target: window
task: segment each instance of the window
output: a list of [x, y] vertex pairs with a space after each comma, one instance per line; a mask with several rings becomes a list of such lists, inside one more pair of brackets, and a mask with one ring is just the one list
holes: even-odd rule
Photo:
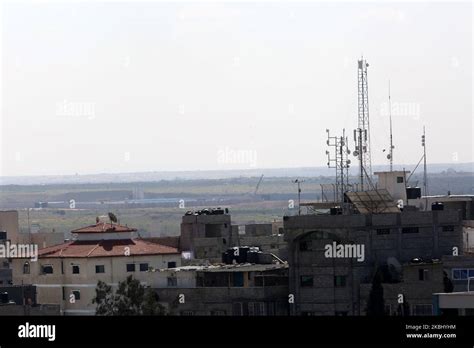
[[103, 265], [96, 265], [95, 268], [95, 272], [98, 273], [105, 273], [105, 266]]
[[194, 316], [194, 312], [192, 311], [181, 311], [181, 315], [184, 316]]
[[75, 274], [79, 274], [80, 272], [80, 270], [79, 265], [72, 265], [72, 273]]
[[413, 307], [413, 315], [418, 316], [430, 316], [433, 314], [432, 311], [432, 305], [430, 304], [415, 304]]
[[310, 250], [309, 246], [307, 241], [300, 241], [299, 246], [299, 250], [302, 251], [306, 251]]
[[474, 269], [453, 269], [452, 272], [452, 279], [455, 280], [467, 280], [469, 276], [470, 277], [474, 277]]
[[30, 264], [29, 262], [25, 262], [23, 266], [23, 274], [30, 274]]
[[133, 264], [127, 264], [126, 267], [127, 272], [135, 272], [135, 264], [131, 263]]
[[453, 232], [454, 230], [454, 226], [442, 226], [442, 231], [445, 232]]
[[346, 276], [342, 276], [341, 275], [337, 276], [334, 276], [334, 286], [337, 287], [345, 287], [346, 285]]
[[406, 227], [402, 228], [402, 233], [419, 233], [419, 228], [417, 227]]
[[425, 281], [429, 280], [428, 277], [428, 269], [421, 269], [417, 270], [419, 271], [419, 280], [421, 281]]
[[168, 262], [167, 265], [168, 268], [175, 268], [176, 266], [176, 262], [172, 261], [174, 262]]
[[398, 176], [397, 179], [397, 183], [403, 183], [404, 182], [404, 178], [400, 176]]
[[53, 266], [51, 265], [43, 265], [42, 268], [42, 273], [45, 274], [53, 274]]
[[167, 286], [170, 287], [176, 287], [177, 285], [177, 278], [175, 277], [168, 277], [167, 280]]
[[140, 271], [141, 272], [145, 272], [149, 270], [149, 264], [147, 263], [140, 263], [139, 267]]
[[70, 293], [72, 293], [73, 296], [74, 294], [74, 298], [77, 302], [77, 300], [80, 300], [80, 291], [78, 290], [74, 290]]
[[385, 235], [390, 234], [390, 229], [388, 228], [379, 228], [381, 229], [377, 229], [376, 232], [377, 235]]
[[210, 311], [210, 315], [213, 316], [224, 316], [226, 315], [226, 311], [222, 310], [212, 310], [214, 311]]
[[312, 287], [313, 285], [313, 276], [300, 276], [300, 286], [303, 287]]

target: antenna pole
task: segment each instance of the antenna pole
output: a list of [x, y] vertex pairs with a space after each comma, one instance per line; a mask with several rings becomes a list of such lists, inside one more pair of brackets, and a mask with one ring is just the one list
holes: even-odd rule
[[393, 142], [392, 123], [392, 116], [391, 109], [392, 111], [391, 102], [391, 98], [390, 83], [390, 79], [389, 81], [389, 108], [390, 128], [390, 148], [389, 152], [390, 162], [390, 170], [392, 173], [393, 169], [393, 148], [394, 150]]
[[296, 180], [292, 182], [297, 184], [298, 194], [298, 215], [301, 215], [301, 204], [300, 206], [301, 200], [301, 191], [300, 184], [305, 181], [303, 180], [296, 179]]
[[425, 210], [427, 210], [427, 199], [428, 191], [427, 174], [427, 170], [426, 151], [426, 143], [425, 130], [425, 126], [423, 126], [422, 144], [423, 148], [424, 170], [424, 176], [423, 174], [424, 181], [423, 185], [424, 185], [425, 207]]

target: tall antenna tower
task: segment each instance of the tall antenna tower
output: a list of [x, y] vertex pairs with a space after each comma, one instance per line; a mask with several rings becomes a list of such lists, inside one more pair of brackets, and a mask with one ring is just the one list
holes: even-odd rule
[[388, 94], [389, 100], [389, 104], [390, 132], [390, 146], [389, 153], [387, 156], [390, 162], [390, 171], [393, 171], [393, 148], [394, 150], [393, 142], [392, 123], [392, 116], [391, 109], [392, 111], [391, 102], [391, 96], [390, 85], [390, 81], [389, 79]]
[[372, 174], [371, 162], [370, 141], [369, 110], [368, 95], [368, 88], [367, 69], [369, 65], [363, 57], [358, 62], [358, 127], [364, 135], [362, 139], [361, 148], [362, 152], [360, 154], [362, 158], [362, 164], [369, 176], [373, 175]]
[[348, 169], [350, 166], [350, 161], [348, 158], [348, 154], [350, 154], [347, 143], [348, 143], [347, 139], [344, 128], [342, 136], [330, 136], [329, 129], [326, 129], [327, 134], [328, 138], [327, 141], [327, 145], [334, 148], [334, 155], [332, 156], [329, 150], [326, 151], [327, 159], [327, 163], [328, 167], [336, 169], [336, 176], [335, 193], [336, 201], [340, 202], [342, 207], [344, 200], [344, 194], [347, 190], [348, 182]]

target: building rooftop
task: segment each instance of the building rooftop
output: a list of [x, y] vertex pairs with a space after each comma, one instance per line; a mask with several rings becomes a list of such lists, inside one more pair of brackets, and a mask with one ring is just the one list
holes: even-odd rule
[[270, 270], [288, 268], [288, 263], [280, 264], [257, 264], [246, 263], [242, 264], [225, 264], [203, 265], [184, 266], [173, 268], [168, 268], [159, 271], [171, 271], [175, 272], [184, 271], [194, 271], [217, 272], [230, 272], [253, 271], [266, 271]]
[[137, 229], [122, 225], [103, 222], [99, 222], [95, 224], [70, 231], [72, 232], [70, 233], [95, 233], [106, 232], [110, 233], [110, 232], [114, 233], [123, 232], [135, 232], [138, 230]]
[[178, 249], [172, 247], [166, 246], [141, 239], [123, 239], [119, 240], [109, 240], [87, 241], [74, 241], [44, 248], [38, 251], [39, 258], [82, 258], [105, 257], [117, 257], [124, 256], [128, 246], [130, 254], [126, 256], [154, 255], [167, 254], [179, 254]]

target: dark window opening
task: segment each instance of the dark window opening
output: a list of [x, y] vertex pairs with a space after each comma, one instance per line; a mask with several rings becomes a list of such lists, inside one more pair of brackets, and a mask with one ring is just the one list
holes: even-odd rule
[[127, 272], [135, 272], [135, 264], [131, 263], [133, 264], [127, 264], [126, 267]]
[[80, 291], [78, 290], [73, 290], [72, 293], [74, 295], [74, 299], [77, 301], [78, 300], [80, 300]]
[[454, 230], [454, 226], [442, 226], [442, 231], [445, 232], [453, 232]]
[[96, 265], [95, 267], [96, 273], [105, 273], [105, 266], [103, 265]]
[[53, 274], [53, 266], [51, 265], [45, 265], [43, 266], [42, 267], [42, 273], [45, 274]]
[[417, 227], [406, 227], [402, 228], [402, 233], [419, 233], [419, 228]]
[[303, 287], [312, 287], [314, 282], [313, 280], [313, 276], [300, 276], [300, 286]]
[[175, 268], [176, 266], [176, 262], [172, 261], [173, 262], [168, 262], [167, 264], [167, 268]]
[[73, 265], [72, 268], [72, 273], [75, 274], [79, 274], [80, 272], [80, 270], [79, 265]]
[[376, 231], [377, 235], [385, 235], [390, 234], [390, 229], [388, 228], [380, 228], [382, 229], [377, 229]]
[[30, 274], [30, 266], [29, 262], [25, 262], [23, 266], [23, 274]]
[[147, 263], [140, 263], [139, 268], [140, 272], [145, 272], [149, 270], [149, 264]]
[[300, 241], [299, 246], [299, 250], [302, 251], [306, 251], [310, 250], [308, 241]]
[[428, 279], [428, 270], [426, 269], [421, 269], [417, 270], [419, 271], [419, 280], [422, 281], [427, 281]]
[[334, 286], [337, 287], [345, 287], [346, 285], [346, 276], [334, 276]]
[[397, 178], [397, 183], [403, 183], [404, 182], [404, 178], [399, 176]]

